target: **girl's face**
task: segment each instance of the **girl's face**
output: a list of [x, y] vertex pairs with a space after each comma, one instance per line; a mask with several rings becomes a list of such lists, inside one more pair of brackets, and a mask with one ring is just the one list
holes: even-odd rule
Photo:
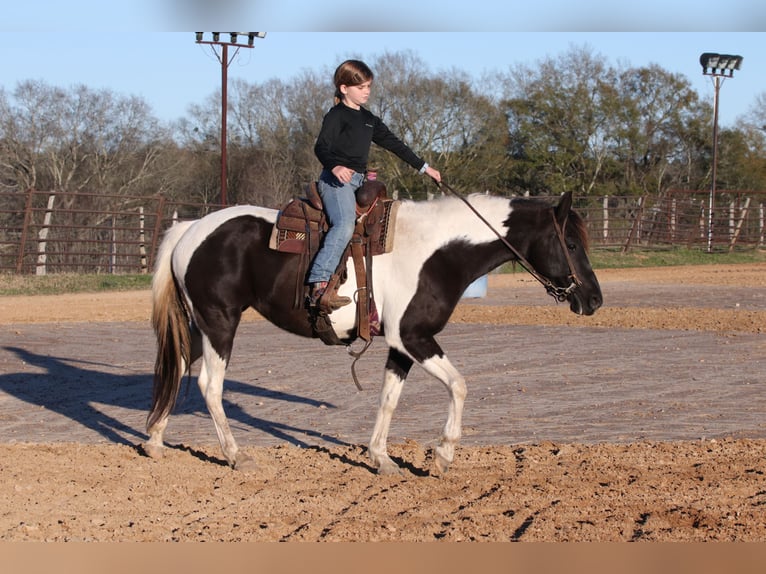
[[370, 95], [372, 81], [368, 81], [361, 84], [352, 86], [344, 85], [340, 85], [340, 90], [344, 97], [344, 103], [348, 106], [354, 109], [359, 109], [361, 105], [365, 104], [368, 100]]

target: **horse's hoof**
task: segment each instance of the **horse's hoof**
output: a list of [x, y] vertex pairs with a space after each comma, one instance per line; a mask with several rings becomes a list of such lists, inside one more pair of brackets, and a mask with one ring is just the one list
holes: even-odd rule
[[434, 458], [433, 464], [434, 472], [431, 472], [432, 475], [437, 476], [441, 476], [447, 473], [452, 463], [442, 456], [437, 453]]
[[381, 463], [377, 470], [377, 474], [383, 476], [393, 476], [402, 475], [403, 473], [402, 469], [391, 460]]
[[242, 454], [238, 454], [235, 462], [232, 466], [233, 469], [238, 471], [245, 472], [255, 472], [258, 468], [256, 463], [251, 457]]
[[144, 443], [142, 446], [142, 449], [145, 455], [151, 458], [156, 459], [161, 459], [164, 455], [165, 449], [163, 446], [159, 446], [148, 443]]

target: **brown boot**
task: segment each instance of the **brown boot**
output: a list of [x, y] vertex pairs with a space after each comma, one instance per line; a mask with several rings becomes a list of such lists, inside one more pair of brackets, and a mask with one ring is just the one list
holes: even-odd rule
[[310, 308], [323, 307], [330, 310], [335, 310], [351, 303], [351, 298], [339, 295], [335, 289], [327, 293], [327, 282], [312, 283], [308, 304]]

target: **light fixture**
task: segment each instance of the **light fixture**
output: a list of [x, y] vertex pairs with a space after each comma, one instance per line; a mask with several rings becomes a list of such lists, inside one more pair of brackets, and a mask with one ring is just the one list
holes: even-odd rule
[[723, 79], [733, 77], [734, 70], [739, 70], [743, 60], [742, 56], [706, 52], [701, 54], [699, 61], [702, 67], [703, 75], [711, 75], [714, 85], [714, 106], [712, 147], [713, 151], [711, 175], [711, 182], [708, 211], [708, 252], [712, 252], [713, 248], [714, 228], [714, 215], [718, 156], [718, 127], [719, 93]]
[[732, 76], [734, 70], [739, 70], [743, 60], [743, 56], [712, 53], [705, 52], [700, 57], [700, 63], [703, 69], [703, 74], [708, 75]]
[[196, 40], [197, 42], [201, 42], [203, 39], [203, 32], [196, 32]]
[[218, 32], [213, 32], [212, 34], [213, 40], [214, 42], [218, 42], [220, 37], [220, 33]]

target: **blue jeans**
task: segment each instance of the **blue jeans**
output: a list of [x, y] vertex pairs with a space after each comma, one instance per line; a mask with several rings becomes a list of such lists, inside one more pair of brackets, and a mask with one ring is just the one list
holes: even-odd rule
[[363, 184], [364, 174], [356, 172], [349, 183], [343, 184], [329, 170], [323, 170], [320, 176], [317, 188], [323, 202], [324, 208], [330, 227], [324, 238], [323, 243], [314, 260], [308, 278], [309, 283], [327, 281], [336, 270], [342, 256], [352, 237], [356, 219], [356, 201], [354, 192]]

